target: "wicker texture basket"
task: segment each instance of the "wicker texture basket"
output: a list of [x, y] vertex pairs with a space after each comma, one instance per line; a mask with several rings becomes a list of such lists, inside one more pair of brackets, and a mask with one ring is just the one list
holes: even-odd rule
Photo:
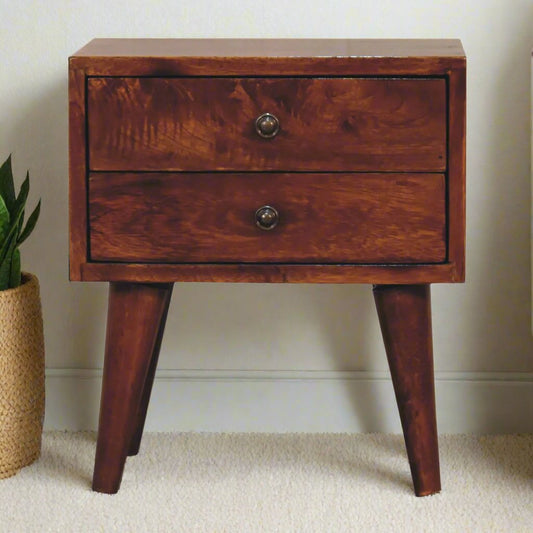
[[44, 409], [45, 390], [44, 377], [44, 343], [42, 314], [38, 279], [31, 274], [23, 273], [21, 286], [0, 292], [0, 478], [9, 477], [17, 473], [20, 469], [36, 460], [40, 456]]

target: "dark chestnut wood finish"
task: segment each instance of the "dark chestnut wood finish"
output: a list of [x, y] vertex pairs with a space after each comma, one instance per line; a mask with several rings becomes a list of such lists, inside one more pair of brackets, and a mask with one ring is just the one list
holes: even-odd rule
[[[69, 60], [70, 153], [70, 279], [110, 282], [108, 328], [99, 432], [93, 490], [112, 493], [118, 490], [126, 456], [138, 453], [174, 281], [339, 283], [372, 283], [379, 317], [397, 397], [416, 494], [425, 495], [440, 490], [433, 378], [429, 283], [464, 281], [465, 211], [465, 130], [466, 60], [459, 40], [265, 40], [95, 39]], [[264, 113], [274, 114], [281, 124], [277, 136], [266, 139], [256, 133], [255, 118]], [[268, 204], [279, 212], [278, 226], [266, 232], [255, 225], [255, 210]]]
[[416, 496], [424, 496], [441, 491], [434, 388], [430, 293], [429, 285], [393, 285], [391, 286], [375, 286], [373, 291], [401, 420]]
[[456, 281], [464, 282], [465, 276], [466, 201], [466, 184], [465, 180], [466, 170], [466, 74], [465, 65], [455, 67], [449, 72], [448, 83], [449, 89], [448, 108], [449, 124], [448, 129], [449, 133], [448, 150], [448, 178], [447, 182], [448, 188], [448, 263], [455, 265]]
[[252, 264], [242, 263], [215, 264], [207, 263], [175, 264], [107, 263], [87, 263], [81, 267], [85, 276], [95, 281], [122, 281], [137, 282], [142, 279], [145, 283], [156, 282], [190, 281], [197, 282], [286, 283], [423, 283], [462, 282], [453, 265], [447, 263], [440, 265], [426, 265], [422, 264], [400, 265], [394, 268], [383, 269], [381, 265], [319, 264], [272, 264], [256, 263]]
[[169, 306], [172, 292], [173, 284], [161, 285], [164, 293], [163, 312], [160, 320], [154, 347], [152, 351], [149, 368], [144, 384], [139, 408], [136, 419], [133, 423], [133, 432], [128, 453], [129, 456], [137, 455], [139, 451], [152, 389], [164, 333]]
[[70, 234], [69, 245], [70, 269], [71, 279], [80, 279], [79, 266], [86, 261], [87, 247], [87, 193], [85, 183], [87, 173], [86, 162], [86, 131], [85, 100], [85, 84], [86, 80], [85, 73], [82, 69], [70, 68], [69, 73], [69, 174], [70, 178], [69, 197], [69, 224]]
[[[91, 259], [97, 261], [180, 263], [186, 262], [317, 263], [437, 263], [446, 260], [445, 182], [443, 174], [229, 174], [115, 174], [97, 173], [90, 176], [89, 195]], [[273, 230], [265, 231], [256, 226], [254, 212], [263, 205], [272, 205], [279, 211], [279, 223]]]
[[465, 58], [460, 41], [452, 39], [437, 40], [429, 39], [209, 39], [95, 39], [71, 58], [71, 68], [81, 68], [90, 76], [314, 76], [433, 76], [448, 75], [452, 68], [464, 66]]
[[[356, 82], [394, 84], [405, 78], [407, 83], [440, 87], [443, 81], [447, 86], [446, 123], [438, 134], [435, 128], [441, 117], [440, 89], [430, 90], [434, 104], [421, 103], [419, 119], [414, 121], [437, 148], [436, 162], [441, 161], [440, 138], [447, 137], [445, 170], [447, 202], [446, 210], [447, 254], [444, 262], [420, 265], [419, 269], [407, 269], [398, 264], [382, 263], [374, 265], [371, 281], [378, 283], [417, 283], [421, 278], [433, 282], [464, 281], [464, 220], [465, 58], [459, 40], [445, 40], [165, 40], [96, 39], [70, 59], [71, 81], [70, 101], [71, 119], [70, 151], [71, 165], [70, 198], [71, 236], [70, 275], [72, 280], [103, 280], [110, 271], [114, 280], [127, 279], [131, 281], [148, 282], [154, 278], [141, 262], [124, 264], [122, 275], [116, 262], [96, 263], [91, 260], [87, 229], [88, 185], [86, 163], [88, 159], [85, 120], [98, 125], [98, 117], [84, 116], [89, 96], [85, 86], [109, 76], [128, 78], [135, 84], [147, 76], [165, 81], [175, 76], [196, 76], [215, 77], [218, 84], [222, 77], [283, 77], [271, 83], [290, 83], [287, 77], [304, 76], [305, 80], [325, 76], [335, 76], [334, 82]], [[307, 271], [287, 265], [272, 276], [261, 265], [255, 270], [214, 265], [210, 268], [190, 269], [187, 265], [177, 263], [157, 266], [169, 280], [220, 281], [269, 281], [273, 279], [294, 282], [369, 282], [370, 268], [352, 264], [338, 276], [326, 265], [310, 264]], [[406, 151], [411, 155], [396, 155], [375, 169], [391, 168], [391, 161], [410, 157], [415, 171], [421, 168], [415, 135], [406, 135]], [[282, 146], [284, 123], [279, 136], [273, 139], [257, 139], [257, 145], [271, 152], [263, 157], [265, 165], [272, 164], [273, 147], [289, 156]], [[384, 131], [377, 123], [384, 117], [373, 113], [360, 117], [360, 123], [351, 122], [355, 139], [359, 127], [373, 132], [372, 125], [364, 121], [372, 117], [377, 131]], [[219, 135], [216, 153], [236, 149], [224, 143], [224, 137]], [[206, 143], [200, 139], [194, 150], [203, 150], [206, 158]], [[333, 169], [352, 171], [351, 163], [342, 169], [338, 158]], [[252, 146], [250, 137], [243, 136], [238, 144]], [[152, 168], [154, 162], [151, 155], [141, 168]], [[169, 127], [164, 117], [150, 123]], [[115, 156], [117, 161], [124, 162], [124, 155], [117, 149]], [[89, 131], [89, 136], [96, 144], [104, 142]], [[429, 130], [423, 123], [423, 116], [431, 117]], [[124, 165], [111, 164], [109, 153], [106, 159], [112, 170]], [[135, 151], [123, 144], [122, 148], [135, 158]], [[389, 93], [382, 91], [380, 100], [395, 93], [396, 89]], [[123, 132], [117, 138], [135, 140]], [[315, 156], [314, 166], [326, 155], [322, 151], [321, 157]], [[297, 101], [298, 109], [305, 109], [305, 102]], [[256, 165], [260, 163], [260, 153], [255, 150]], [[253, 124], [249, 124], [248, 135], [253, 135]], [[165, 135], [159, 135], [159, 142], [165, 144]], [[289, 101], [295, 97], [292, 92], [286, 97]], [[404, 115], [400, 122], [408, 128]], [[279, 99], [278, 106], [282, 108], [283, 98]], [[409, 107], [416, 100], [408, 99]], [[380, 79], [360, 79], [376, 76]], [[367, 102], [368, 109], [376, 109]], [[346, 122], [350, 125], [350, 112]]]
[[116, 493], [120, 485], [125, 462], [130, 449], [138, 447], [140, 440], [138, 433], [144, 423], [144, 413], [143, 392], [147, 403], [151, 387], [150, 362], [157, 358], [159, 349], [158, 337], [163, 328], [170, 297], [171, 285], [165, 284], [142, 284], [112, 283], [110, 286], [105, 358], [99, 427], [93, 483], [93, 490], [106, 493]]
[[[164, 58], [175, 59], [186, 58], [191, 61], [195, 58], [205, 61], [211, 58], [232, 59], [240, 59], [245, 66], [249, 60], [265, 63], [271, 58], [280, 59], [289, 58], [318, 60], [322, 58], [333, 59], [360, 59], [378, 63], [385, 62], [392, 64], [397, 60], [408, 59], [414, 63], [419, 60], [457, 58], [464, 59], [464, 52], [460, 41], [456, 39], [275, 39], [248, 39], [175, 39], [99, 38], [93, 40], [77, 52], [74, 57], [81, 58], [114, 60], [118, 64], [124, 58], [130, 61], [147, 58]], [[221, 74], [227, 74], [224, 69]]]
[[[92, 78], [88, 79], [89, 133], [89, 158], [91, 170], [115, 170], [198, 171], [202, 170], [259, 171], [275, 170], [306, 171], [444, 171], [446, 167], [446, 85], [444, 79], [351, 78]], [[256, 134], [254, 120], [264, 112], [273, 113], [281, 123], [280, 131], [274, 138], [266, 139]]]

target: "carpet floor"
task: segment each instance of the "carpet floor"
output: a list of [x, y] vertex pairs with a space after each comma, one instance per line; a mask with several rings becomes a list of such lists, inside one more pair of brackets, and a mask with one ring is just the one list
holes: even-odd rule
[[96, 437], [94, 433], [49, 432], [44, 435], [41, 459], [13, 477], [0, 481], [0, 531], [8, 533], [29, 532], [284, 532], [533, 532], [533, 436], [481, 436], [441, 435], [440, 445], [443, 492], [423, 499], [414, 497], [402, 437], [395, 435], [371, 434], [252, 434], [150, 433], [145, 435], [140, 454], [127, 462], [121, 490], [114, 496], [93, 493], [90, 489]]

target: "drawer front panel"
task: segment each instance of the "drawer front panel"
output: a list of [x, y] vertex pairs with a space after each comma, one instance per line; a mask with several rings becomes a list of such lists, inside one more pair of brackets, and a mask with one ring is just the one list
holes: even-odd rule
[[[438, 78], [111, 78], [88, 78], [88, 107], [89, 163], [92, 170], [151, 171], [193, 171], [214, 170], [237, 171], [417, 171], [438, 172], [446, 170], [446, 82]], [[256, 132], [255, 121], [262, 113], [272, 113], [280, 122], [280, 131], [274, 138], [263, 138]]]
[[[241, 263], [382, 263], [399, 264], [444, 262], [446, 258], [445, 179], [443, 174], [200, 174], [158, 174], [96, 173], [89, 178], [90, 259], [94, 261], [176, 263], [190, 262]], [[256, 226], [255, 211], [266, 204], [279, 212], [279, 223], [274, 229], [266, 231]]]

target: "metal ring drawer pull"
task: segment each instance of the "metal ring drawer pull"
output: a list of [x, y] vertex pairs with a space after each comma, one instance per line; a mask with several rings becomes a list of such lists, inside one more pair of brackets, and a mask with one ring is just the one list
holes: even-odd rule
[[271, 230], [276, 227], [279, 221], [279, 213], [275, 208], [271, 206], [266, 205], [259, 208], [255, 213], [255, 217], [256, 225], [261, 229], [266, 231]]
[[280, 125], [279, 120], [275, 116], [270, 113], [264, 113], [258, 117], [255, 122], [256, 131], [258, 135], [264, 138], [272, 138], [276, 136], [280, 129]]

